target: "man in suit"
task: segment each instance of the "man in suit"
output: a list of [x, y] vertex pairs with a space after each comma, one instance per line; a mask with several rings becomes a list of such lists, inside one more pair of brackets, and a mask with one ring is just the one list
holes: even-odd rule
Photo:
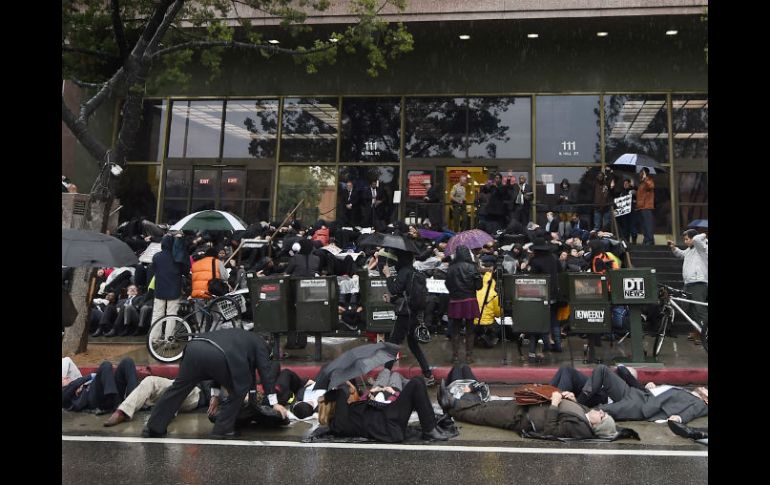
[[692, 391], [677, 387], [665, 385], [658, 386], [651, 382], [646, 385], [644, 390], [633, 388], [604, 365], [599, 365], [594, 370], [590, 379], [585, 385], [582, 392], [586, 395], [585, 399], [590, 399], [597, 393], [604, 391], [614, 401], [609, 404], [604, 404], [599, 407], [618, 420], [644, 420], [653, 421], [661, 419], [671, 420], [684, 424], [694, 419], [708, 414], [708, 389], [704, 387], [699, 387]]
[[550, 403], [527, 406], [521, 406], [510, 400], [493, 400], [482, 402], [472, 398], [466, 398], [469, 393], [457, 400], [448, 392], [443, 379], [438, 391], [438, 402], [442, 409], [457, 420], [479, 425], [490, 426], [517, 431], [526, 431], [561, 438], [589, 439], [594, 438], [612, 438], [617, 432], [613, 417], [599, 409], [590, 409], [576, 402], [573, 393], [566, 391], [552, 393]]
[[163, 394], [154, 407], [142, 435], [146, 437], [161, 437], [165, 435], [169, 424], [185, 399], [197, 384], [208, 379], [214, 380], [227, 390], [231, 399], [219, 409], [212, 434], [213, 438], [224, 439], [237, 436], [235, 425], [241, 404], [250, 390], [256, 391], [255, 370], [259, 373], [261, 383], [271, 406], [285, 418], [287, 410], [279, 404], [274, 389], [274, 375], [271, 371], [269, 356], [270, 350], [264, 338], [256, 334], [238, 329], [226, 329], [197, 335], [188, 343], [181, 361], [178, 375], [171, 387]]
[[518, 185], [514, 186], [513, 192], [514, 204], [514, 216], [520, 221], [522, 225], [526, 227], [530, 219], [531, 206], [533, 194], [531, 184], [527, 183], [527, 177], [521, 174]]
[[374, 227], [376, 222], [378, 222], [381, 218], [381, 209], [384, 199], [384, 190], [377, 186], [378, 180], [375, 179], [370, 181], [370, 186], [363, 191], [362, 203], [361, 203], [363, 215], [362, 226], [365, 227]]
[[86, 409], [108, 411], [114, 410], [124, 397], [132, 392], [137, 385], [137, 377], [135, 364], [133, 360], [127, 357], [121, 360], [114, 372], [110, 361], [103, 361], [96, 372], [74, 379], [67, 375], [62, 375], [62, 407], [70, 411], [81, 411]]
[[340, 194], [338, 219], [340, 223], [344, 225], [354, 226], [358, 223], [357, 211], [359, 211], [359, 198], [358, 194], [354, 189], [353, 181], [346, 181], [345, 188]]

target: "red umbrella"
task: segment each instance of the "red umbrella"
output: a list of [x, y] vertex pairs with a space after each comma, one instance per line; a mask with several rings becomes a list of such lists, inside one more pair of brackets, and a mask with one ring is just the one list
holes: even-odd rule
[[473, 229], [471, 230], [461, 232], [449, 239], [445, 250], [445, 254], [449, 255], [453, 254], [457, 247], [465, 245], [470, 249], [476, 249], [481, 248], [488, 243], [494, 241], [491, 235], [480, 229]]

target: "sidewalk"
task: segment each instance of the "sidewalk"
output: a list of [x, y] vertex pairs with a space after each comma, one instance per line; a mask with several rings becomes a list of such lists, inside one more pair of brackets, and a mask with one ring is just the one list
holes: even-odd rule
[[[471, 366], [475, 375], [484, 382], [509, 384], [524, 383], [546, 383], [561, 365], [570, 363], [588, 374], [595, 365], [585, 364], [583, 354], [584, 339], [574, 336], [563, 342], [564, 353], [545, 353], [545, 360], [539, 364], [526, 363], [526, 348], [522, 348], [524, 355], [520, 356], [514, 343], [506, 342], [505, 355], [500, 342], [492, 349], [474, 348], [474, 362]], [[662, 363], [663, 367], [646, 367], [637, 364], [639, 381], [681, 385], [708, 384], [708, 354], [683, 335], [676, 338], [667, 338], [658, 361]], [[83, 373], [94, 371], [100, 362], [106, 359], [116, 364], [122, 357], [131, 357], [135, 361], [140, 377], [155, 375], [174, 378], [178, 371], [178, 364], [164, 364], [156, 361], [147, 353], [145, 337], [125, 337], [105, 338], [101, 337], [89, 340], [89, 353], [72, 357]], [[280, 362], [282, 367], [291, 369], [302, 377], [313, 378], [322, 366], [349, 348], [367, 343], [366, 338], [348, 333], [330, 337], [324, 337], [322, 341], [322, 361], [313, 361], [315, 346], [313, 337], [309, 337], [306, 348], [283, 350], [289, 355]], [[451, 369], [451, 343], [442, 335], [434, 335], [430, 343], [420, 344], [437, 379], [445, 377]], [[613, 365], [616, 358], [625, 358], [627, 365], [631, 365], [631, 343], [628, 339], [621, 344], [612, 346], [606, 340], [597, 351], [597, 357], [602, 358], [607, 365]], [[392, 368], [408, 377], [422, 374], [405, 341], [402, 347], [403, 358]], [[651, 346], [651, 338], [645, 338], [645, 344]], [[503, 354], [508, 362], [503, 364]]]

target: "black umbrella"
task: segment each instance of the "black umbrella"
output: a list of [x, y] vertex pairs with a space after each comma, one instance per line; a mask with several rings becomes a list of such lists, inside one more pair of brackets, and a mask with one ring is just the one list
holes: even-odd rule
[[396, 359], [399, 357], [400, 346], [392, 343], [384, 342], [380, 342], [373, 344], [368, 344], [356, 347], [345, 352], [324, 367], [317, 375], [315, 389], [333, 389], [348, 380], [365, 374], [376, 368]]
[[105, 234], [86, 230], [62, 229], [62, 265], [72, 267], [87, 266], [110, 267], [130, 266], [138, 263], [137, 257], [128, 245], [119, 239]]
[[358, 244], [361, 246], [375, 246], [401, 250], [414, 253], [416, 254], [420, 252], [413, 242], [401, 235], [374, 233], [362, 237]]
[[690, 228], [703, 228], [708, 229], [708, 219], [696, 219], [691, 222], [687, 227]]

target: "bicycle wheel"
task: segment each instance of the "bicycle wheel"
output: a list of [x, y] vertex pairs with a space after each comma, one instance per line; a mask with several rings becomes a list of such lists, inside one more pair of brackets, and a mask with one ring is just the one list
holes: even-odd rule
[[671, 320], [670, 313], [667, 311], [661, 315], [661, 321], [658, 330], [656, 334], [655, 339], [653, 346], [653, 357], [657, 357], [661, 351], [664, 339], [668, 330], [668, 326]]
[[152, 324], [147, 335], [147, 348], [152, 357], [159, 361], [167, 363], [174, 362], [180, 359], [186, 346], [193, 334], [190, 326], [183, 318], [173, 315], [162, 317]]

